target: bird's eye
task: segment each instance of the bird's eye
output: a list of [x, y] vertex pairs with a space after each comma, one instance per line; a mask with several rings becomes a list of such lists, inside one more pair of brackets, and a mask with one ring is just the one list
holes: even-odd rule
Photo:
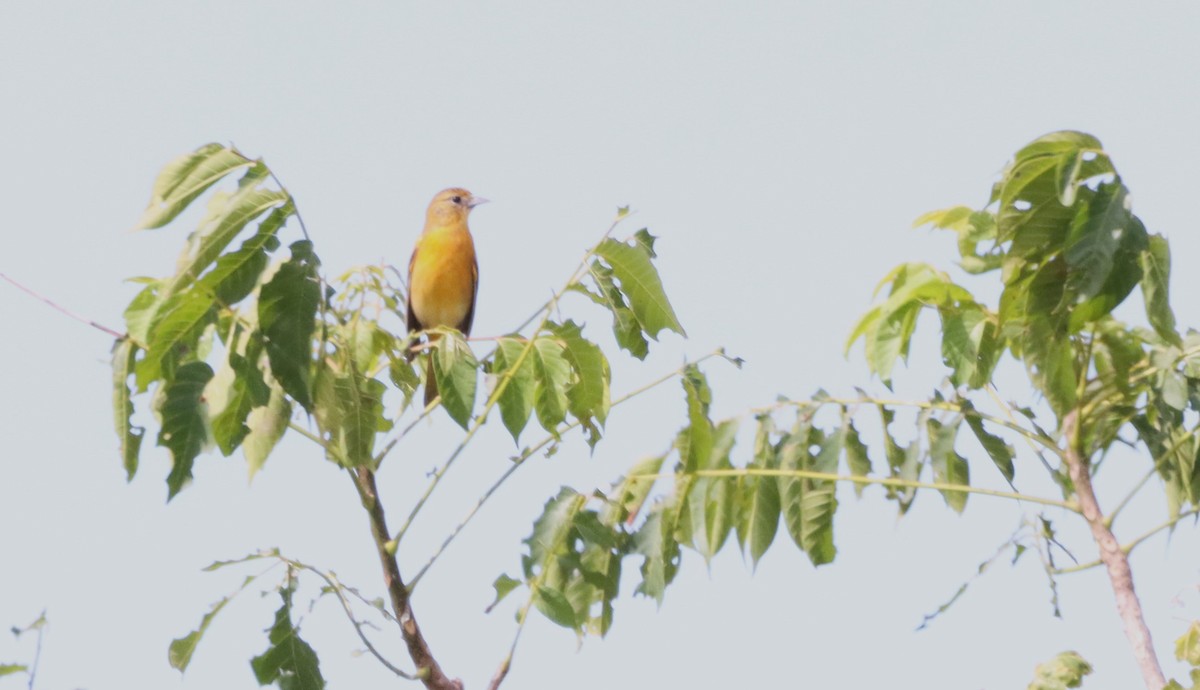
[[451, 201], [456, 204], [461, 205], [463, 202], [463, 198], [460, 196], [456, 196], [451, 197]]

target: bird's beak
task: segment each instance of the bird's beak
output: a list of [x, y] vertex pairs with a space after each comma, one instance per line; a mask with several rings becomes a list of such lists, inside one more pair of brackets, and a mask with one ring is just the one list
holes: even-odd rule
[[490, 202], [487, 198], [478, 197], [471, 197], [467, 205], [471, 209], [479, 205]]

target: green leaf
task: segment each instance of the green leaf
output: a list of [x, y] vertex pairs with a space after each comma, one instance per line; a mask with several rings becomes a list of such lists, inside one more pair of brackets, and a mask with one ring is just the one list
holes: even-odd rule
[[[777, 533], [782, 508], [779, 490], [779, 483], [773, 476], [747, 477], [753, 480], [746, 484], [746, 507], [743, 513], [742, 541], [748, 548], [754, 568], [772, 544]], [[755, 456], [751, 467], [758, 469], [777, 469], [776, 455], [771, 440], [773, 425], [769, 416], [761, 416], [755, 442]]]
[[412, 364], [404, 358], [392, 355], [389, 370], [389, 378], [395, 387], [400, 391], [404, 398], [403, 407], [405, 410], [411, 402], [420, 384], [420, 377], [414, 369]]
[[1170, 250], [1167, 240], [1160, 235], [1149, 235], [1149, 246], [1141, 255], [1140, 260], [1143, 274], [1142, 287], [1148, 319], [1155, 330], [1164, 340], [1177, 346], [1181, 344], [1181, 339], [1176, 331], [1175, 318], [1169, 302]]
[[1090, 200], [1079, 208], [1067, 240], [1065, 255], [1068, 268], [1067, 288], [1077, 300], [1088, 299], [1097, 294], [1106, 283], [1113, 268], [1114, 258], [1118, 245], [1118, 239], [1132, 220], [1127, 205], [1128, 198], [1124, 185], [1115, 182], [1101, 185], [1094, 194], [1089, 194]]
[[1070, 312], [1069, 323], [1070, 332], [1075, 333], [1098, 322], [1118, 305], [1123, 302], [1142, 279], [1143, 274], [1139, 259], [1148, 246], [1148, 235], [1142, 223], [1134, 216], [1130, 216], [1129, 221], [1120, 231], [1112, 261], [1112, 268], [1106, 281], [1096, 295], [1077, 304]]
[[179, 638], [174, 639], [169, 645], [168, 654], [169, 665], [182, 673], [186, 670], [198, 645], [212, 621], [225, 605], [231, 600], [233, 596], [228, 596], [215, 603], [203, 617], [198, 628]]
[[551, 621], [563, 627], [578, 629], [580, 625], [576, 610], [564, 594], [556, 589], [543, 585], [537, 585], [534, 600], [536, 607]]
[[160, 173], [154, 184], [150, 203], [134, 229], [150, 229], [164, 226], [172, 220], [209, 187], [233, 171], [251, 166], [254, 162], [232, 149], [215, 142], [201, 147], [170, 162]]
[[535, 521], [532, 534], [523, 542], [529, 546], [529, 556], [525, 563], [525, 575], [529, 580], [538, 575], [533, 568], [536, 566], [544, 571], [546, 564], [551, 563], [562, 550], [573, 525], [575, 516], [582, 507], [586, 497], [568, 487], [562, 487], [557, 495], [545, 504], [542, 515]]
[[[784, 523], [797, 546], [808, 555], [814, 565], [821, 565], [832, 561], [836, 554], [832, 532], [832, 518], [837, 506], [833, 482], [781, 475], [779, 485]], [[792, 430], [781, 442], [779, 453], [779, 469], [836, 472], [838, 457], [841, 451], [840, 431], [822, 445], [817, 458], [812, 455], [810, 448], [820, 442], [820, 433], [811, 427], [810, 410], [799, 410], [796, 424]]]
[[[697, 477], [692, 483], [686, 499], [687, 508], [690, 513], [691, 531], [694, 547], [704, 556], [707, 563], [721, 549], [734, 525], [732, 518], [735, 482], [729, 477]], [[736, 420], [725, 420], [715, 428], [710, 454], [696, 469], [727, 469], [731, 467], [729, 456], [736, 437], [738, 425]]]
[[[862, 441], [859, 433], [849, 415], [844, 413], [843, 419], [844, 429], [843, 434], [844, 442], [843, 446], [848, 467], [852, 476], [859, 477], [865, 477], [869, 475], [872, 469], [867, 447]], [[865, 484], [854, 483], [855, 495], [861, 497]]]
[[262, 286], [258, 304], [258, 316], [272, 375], [289, 395], [307, 411], [312, 412], [311, 371], [313, 356], [313, 335], [316, 325], [316, 315], [321, 299], [321, 288], [318, 274], [319, 260], [313, 252], [311, 242], [303, 239], [290, 245], [291, 258], [282, 264], [269, 282]]
[[687, 400], [689, 425], [683, 430], [681, 437], [685, 444], [680, 450], [687, 471], [694, 471], [703, 467], [712, 454], [713, 444], [713, 424], [708, 415], [712, 399], [712, 392], [708, 385], [706, 376], [695, 364], [686, 366], [681, 380]]
[[[280, 206], [290, 201], [290, 197], [285, 191], [264, 189], [257, 186], [269, 173], [264, 166], [257, 165], [248, 172], [239, 183], [240, 189], [231, 195], [218, 194], [214, 196], [209, 206], [209, 213], [201, 225], [190, 237], [177, 263], [176, 273], [169, 281], [164, 289], [166, 295], [174, 294], [193, 283], [220, 255], [233, 240], [249, 223], [272, 207]], [[264, 225], [277, 229], [282, 223], [282, 218], [270, 222], [264, 221]]]
[[626, 476], [621, 478], [611, 493], [611, 501], [606, 504], [602, 519], [604, 523], [611, 526], [621, 522], [631, 523], [640, 512], [656, 480], [652, 478], [640, 478], [639, 475], [657, 475], [666, 456], [660, 455], [644, 459], [631, 467]]
[[136, 377], [139, 390], [144, 392], [151, 382], [158, 380], [169, 373], [178, 361], [195, 357], [201, 336], [206, 328], [215, 321], [215, 306], [211, 297], [196, 291], [189, 291], [170, 298], [161, 306], [150, 329], [146, 354], [136, 367]]
[[523, 584], [520, 580], [515, 579], [505, 574], [501, 574], [496, 579], [493, 584], [496, 594], [494, 601], [486, 608], [488, 613], [505, 598], [511, 592]]
[[589, 273], [595, 282], [600, 294], [598, 295], [577, 284], [572, 286], [573, 290], [586, 295], [595, 302], [608, 308], [613, 316], [613, 331], [619, 347], [628, 351], [638, 359], [644, 359], [648, 353], [648, 342], [643, 334], [642, 327], [633, 311], [626, 302], [621, 290], [616, 284], [612, 269], [595, 260], [589, 268]]
[[294, 627], [291, 619], [293, 586], [289, 581], [289, 586], [279, 589], [283, 603], [275, 615], [275, 621], [268, 635], [270, 644], [264, 653], [251, 659], [251, 665], [259, 685], [278, 683], [282, 690], [321, 690], [326, 684], [320, 671], [318, 657], [310, 645], [299, 637], [299, 628]]
[[987, 431], [981, 418], [968, 403], [964, 405], [964, 413], [966, 422], [984, 449], [1010, 485], [1015, 480], [1015, 467], [1013, 461], [1015, 450], [1001, 438]]
[[208, 440], [206, 405], [201, 398], [207, 382], [214, 376], [211, 367], [203, 362], [190, 362], [179, 367], [173, 380], [164, 384], [163, 399], [161, 410], [161, 426], [156, 444], [168, 448], [172, 456], [172, 468], [167, 480], [169, 492], [168, 500], [174, 497], [191, 478], [191, 470], [195, 459], [203, 449]]
[[134, 409], [131, 398], [132, 393], [128, 385], [128, 379], [133, 369], [138, 346], [129, 338], [121, 338], [114, 347], [112, 360], [114, 393], [113, 404], [115, 425], [119, 440], [119, 449], [127, 475], [127, 480], [132, 480], [137, 470], [140, 448], [145, 428], [133, 426], [130, 420]]
[[442, 405], [453, 420], [465, 429], [468, 425], [473, 408], [476, 393], [478, 363], [472, 351], [461, 333], [453, 329], [439, 329], [440, 335], [431, 354], [434, 362], [433, 368]]
[[156, 316], [161, 305], [158, 300], [158, 291], [162, 285], [159, 281], [151, 281], [133, 298], [124, 313], [128, 335], [140, 346], [144, 349], [149, 339], [149, 334], [152, 321]]
[[945, 307], [940, 310], [943, 331], [942, 354], [945, 365], [952, 369], [951, 382], [957, 386], [965, 385], [976, 390], [988, 384], [1003, 349], [999, 341], [995, 315], [971, 302], [961, 307]]
[[1200, 667], [1200, 621], [1193, 621], [1184, 634], [1176, 640], [1175, 649], [1175, 655], [1178, 661], [1185, 662], [1194, 667]]
[[291, 415], [292, 407], [283, 390], [277, 383], [271, 380], [269, 398], [266, 405], [252, 409], [245, 422], [249, 430], [242, 443], [242, 449], [248, 464], [249, 476], [252, 479], [265, 463], [268, 456], [287, 430]]
[[1040, 664], [1036, 667], [1034, 680], [1028, 685], [1028, 690], [1064, 690], [1081, 687], [1084, 676], [1092, 674], [1093, 667], [1076, 652], [1068, 651], [1060, 654], [1050, 661]]
[[[955, 445], [958, 429], [958, 423], [946, 425], [931, 417], [927, 422], [930, 458], [935, 482], [949, 484], [969, 486], [969, 467], [966, 459], [955, 452]], [[964, 510], [968, 497], [968, 493], [949, 490], [939, 490], [948, 506], [960, 513]]]
[[657, 271], [651, 261], [651, 254], [643, 240], [632, 245], [611, 239], [605, 239], [596, 248], [595, 254], [607, 262], [620, 284], [621, 290], [626, 297], [643, 332], [651, 338], [656, 339], [659, 332], [665, 328], [687, 337], [667, 298]]
[[26, 665], [16, 664], [8, 664], [0, 663], [0, 677], [1, 677], [18, 673], [24, 673], [28, 672], [28, 668]]
[[658, 504], [634, 536], [634, 547], [644, 558], [640, 571], [643, 579], [636, 589], [637, 593], [653, 598], [661, 606], [666, 586], [672, 582], [678, 570], [681, 555], [679, 544], [674, 537], [676, 524], [675, 513], [669, 504]]
[[556, 433], [557, 426], [564, 421], [568, 405], [566, 390], [571, 378], [571, 367], [564, 355], [564, 348], [557, 340], [546, 337], [537, 337], [533, 342], [531, 351], [528, 357], [533, 363], [535, 409], [539, 422], [546, 431]]
[[580, 326], [569, 320], [562, 325], [550, 324], [550, 330], [563, 344], [563, 356], [569, 362], [574, 373], [574, 381], [567, 389], [568, 409], [573, 416], [594, 431], [589, 437], [589, 444], [593, 446], [600, 436], [591, 423], [593, 418], [603, 425], [606, 420], [610, 405], [610, 385], [611, 375], [608, 362], [600, 348], [582, 336]]
[[951, 281], [947, 275], [925, 264], [901, 264], [880, 282], [880, 287], [890, 282], [891, 287], [887, 299], [865, 315], [854, 329], [846, 346], [847, 351], [859, 337], [865, 337], [865, 355], [872, 371], [888, 384], [896, 359], [907, 358], [910, 343], [921, 308], [926, 306], [947, 307], [974, 300], [969, 292]]
[[269, 254], [278, 248], [279, 242], [276, 233], [286, 220], [295, 210], [289, 198], [285, 206], [275, 209], [260, 225], [257, 233], [245, 241], [238, 250], [220, 255], [213, 269], [200, 278], [198, 285], [216, 299], [221, 305], [228, 306], [235, 304], [249, 295], [257, 285], [269, 262]]
[[515, 443], [519, 443], [519, 436], [526, 425], [533, 410], [535, 389], [534, 368], [534, 357], [526, 356], [515, 370], [513, 369], [526, 347], [526, 341], [515, 337], [502, 337], [497, 342], [497, 348], [493, 357], [492, 371], [495, 376], [502, 377], [508, 376], [510, 380], [497, 401], [504, 426], [512, 436]]
[[230, 351], [222, 368], [210, 383], [205, 396], [209, 404], [213, 437], [223, 455], [228, 456], [242, 443], [249, 431], [246, 420], [253, 409], [267, 404], [271, 391], [257, 365], [263, 347], [255, 334], [247, 334], [243, 345], [244, 353]]
[[330, 454], [330, 459], [346, 467], [374, 467], [373, 449], [376, 433], [387, 428], [389, 423], [383, 416], [383, 395], [386, 389], [382, 382], [366, 377], [352, 368], [347, 374], [339, 375], [326, 368], [320, 370], [315, 388], [315, 415]]

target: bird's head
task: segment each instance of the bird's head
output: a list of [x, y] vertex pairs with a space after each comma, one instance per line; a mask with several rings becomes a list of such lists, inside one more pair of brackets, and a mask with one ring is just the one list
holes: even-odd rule
[[448, 188], [435, 195], [428, 208], [427, 215], [427, 220], [430, 224], [439, 225], [449, 225], [465, 221], [471, 210], [475, 207], [489, 200], [480, 197], [476, 197], [466, 190], [461, 188]]

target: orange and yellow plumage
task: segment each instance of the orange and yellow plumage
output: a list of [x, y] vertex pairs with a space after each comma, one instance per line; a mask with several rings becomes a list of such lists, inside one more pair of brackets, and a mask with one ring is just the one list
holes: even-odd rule
[[[418, 240], [409, 263], [409, 283], [407, 309], [407, 326], [410, 332], [444, 326], [452, 327], [469, 336], [473, 321], [478, 287], [478, 268], [473, 240], [467, 222], [471, 209], [488, 200], [474, 196], [464, 188], [450, 188], [437, 193], [427, 210], [424, 230]], [[431, 359], [427, 369], [425, 401], [427, 407], [438, 395]]]

